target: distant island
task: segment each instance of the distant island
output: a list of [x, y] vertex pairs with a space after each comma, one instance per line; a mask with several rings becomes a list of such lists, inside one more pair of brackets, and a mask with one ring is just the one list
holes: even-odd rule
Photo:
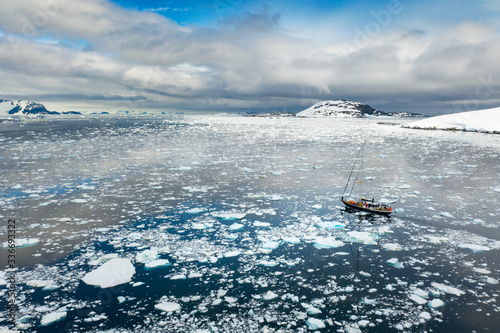
[[375, 117], [379, 116], [384, 117], [420, 117], [423, 115], [406, 112], [386, 112], [376, 109], [375, 109], [368, 105], [360, 102], [339, 99], [335, 100], [331, 100], [319, 102], [304, 110], [295, 114], [293, 113], [273, 113], [249, 114], [249, 116], [264, 117], [270, 116], [283, 117], [291, 117], [314, 118], [354, 118]]

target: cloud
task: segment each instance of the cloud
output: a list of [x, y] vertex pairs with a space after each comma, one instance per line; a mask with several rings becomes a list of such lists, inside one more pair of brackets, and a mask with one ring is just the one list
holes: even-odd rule
[[[228, 14], [216, 25], [202, 26], [183, 26], [153, 11], [128, 10], [104, 0], [77, 1], [73, 0], [27, 0], [23, 1], [5, 0], [0, 3], [0, 11], [13, 14], [0, 16], [0, 26], [4, 33], [0, 37], [0, 90], [18, 96], [44, 96], [52, 101], [56, 99], [86, 99], [82, 104], [94, 102], [103, 109], [121, 107], [144, 109], [222, 109], [229, 110], [286, 108], [295, 112], [321, 99], [346, 98], [381, 104], [373, 106], [388, 111], [428, 109], [442, 110], [458, 104], [465, 108], [496, 102], [500, 99], [500, 69], [495, 65], [500, 55], [500, 38], [497, 28], [491, 24], [471, 21], [461, 22], [441, 31], [411, 23], [401, 24], [398, 17], [372, 33], [361, 43], [356, 43], [356, 37], [341, 31], [325, 31], [324, 36], [300, 37], [283, 24], [283, 14], [265, 6], [253, 11]], [[328, 34], [343, 36], [341, 43], [335, 38], [327, 38]], [[363, 28], [376, 19], [357, 26]], [[478, 89], [489, 93], [477, 94]]]

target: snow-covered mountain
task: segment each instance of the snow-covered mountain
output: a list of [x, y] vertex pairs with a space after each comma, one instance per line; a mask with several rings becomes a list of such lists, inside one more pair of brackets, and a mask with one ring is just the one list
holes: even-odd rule
[[296, 114], [299, 117], [364, 117], [367, 115], [387, 115], [387, 114], [379, 110], [373, 108], [366, 104], [358, 102], [353, 101], [341, 100], [330, 100], [317, 103], [309, 108]]
[[417, 121], [404, 126], [409, 128], [430, 129], [457, 130], [500, 133], [500, 107], [495, 108], [473, 111], [464, 112], [433, 117]]
[[421, 116], [422, 115], [405, 112], [385, 112], [375, 109], [368, 105], [360, 102], [343, 100], [337, 99], [339, 100], [330, 100], [317, 103], [307, 109], [295, 114], [299, 117], [335, 117], [350, 118], [355, 117], [378, 116], [407, 117]]
[[41, 104], [35, 102], [27, 101], [20, 100], [16, 102], [11, 100], [6, 100], [0, 99], [0, 116], [13, 115], [27, 115], [46, 114], [44, 115], [51, 114], [60, 114], [54, 111], [49, 111]]

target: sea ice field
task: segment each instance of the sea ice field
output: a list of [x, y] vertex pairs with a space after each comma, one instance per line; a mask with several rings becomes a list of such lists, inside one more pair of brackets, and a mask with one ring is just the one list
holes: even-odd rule
[[[498, 332], [500, 261], [500, 136], [493, 134], [405, 129], [405, 119], [337, 119], [269, 118], [215, 115], [169, 115], [136, 117], [92, 116], [70, 119], [59, 117], [0, 124], [0, 202], [1, 208], [0, 333], [8, 329], [26, 332], [438, 332]], [[358, 152], [365, 143], [361, 192], [391, 204], [394, 212], [390, 218], [345, 211], [340, 199]], [[15, 269], [8, 268], [7, 220], [16, 219]], [[8, 323], [8, 277], [15, 275], [15, 324]]]

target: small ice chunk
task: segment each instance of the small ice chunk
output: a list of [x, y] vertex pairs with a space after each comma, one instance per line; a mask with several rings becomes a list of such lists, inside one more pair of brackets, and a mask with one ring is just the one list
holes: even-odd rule
[[193, 223], [191, 226], [192, 229], [197, 230], [202, 230], [207, 228], [208, 226], [204, 223]]
[[255, 227], [269, 227], [270, 225], [270, 223], [266, 222], [255, 221], [253, 224]]
[[101, 266], [94, 270], [86, 274], [82, 279], [82, 281], [89, 285], [93, 285], [98, 286], [102, 288], [107, 288], [115, 286], [126, 283], [131, 281], [132, 277], [135, 273], [135, 269], [133, 265], [129, 259], [121, 258], [115, 258], [108, 261]]
[[440, 244], [448, 241], [450, 240], [446, 237], [434, 236], [428, 235], [423, 236], [426, 238], [428, 243], [435, 244]]
[[186, 211], [185, 212], [185, 213], [192, 214], [196, 214], [201, 213], [207, 210], [204, 208], [192, 208]]
[[500, 282], [496, 279], [491, 277], [486, 277], [485, 280], [488, 283], [494, 285], [498, 284]]
[[317, 225], [318, 226], [325, 229], [329, 230], [340, 229], [345, 228], [345, 224], [338, 222], [331, 222], [329, 221], [325, 222], [321, 221], [323, 222], [318, 222]]
[[193, 272], [189, 273], [187, 277], [191, 279], [192, 278], [199, 278], [203, 277], [203, 274], [201, 273], [196, 272]]
[[362, 320], [358, 321], [358, 326], [361, 327], [367, 327], [370, 323], [370, 321], [366, 320]]
[[165, 312], [174, 312], [180, 310], [181, 307], [180, 304], [173, 302], [164, 302], [154, 305], [155, 309]]
[[433, 282], [430, 284], [435, 288], [441, 291], [446, 293], [451, 294], [458, 296], [465, 294], [465, 292], [457, 288], [449, 286], [444, 284]]
[[126, 301], [126, 298], [123, 296], [118, 296], [117, 299], [119, 304], [121, 304]]
[[332, 248], [336, 248], [341, 247], [345, 245], [345, 243], [339, 240], [336, 240], [335, 237], [317, 237], [314, 241], [313, 243], [314, 247], [319, 248], [317, 249]]
[[434, 299], [428, 302], [428, 306], [433, 309], [436, 309], [445, 305], [445, 303], [439, 299]]
[[226, 257], [226, 258], [239, 256], [241, 253], [240, 251], [236, 250], [235, 251], [231, 251], [224, 253], [224, 257]]
[[[15, 245], [17, 248], [24, 247], [32, 246], [37, 244], [41, 241], [37, 238], [18, 238], [16, 239], [15, 240]], [[5, 242], [1, 244], [3, 248], [9, 248], [9, 246], [8, 242]]]
[[279, 242], [273, 241], [267, 241], [263, 243], [262, 248], [264, 249], [268, 249], [272, 250], [278, 248], [280, 244]]
[[431, 318], [431, 314], [429, 312], [425, 311], [421, 313], [420, 313], [419, 317], [426, 321], [429, 321]]
[[476, 267], [472, 269], [474, 270], [474, 271], [479, 273], [482, 274], [491, 274], [491, 271], [487, 269], [483, 268]]
[[262, 299], [266, 301], [271, 300], [278, 297], [279, 296], [275, 293], [271, 291], [269, 291], [265, 293], [262, 297]]
[[229, 226], [229, 230], [234, 231], [240, 230], [244, 228], [244, 224], [239, 223], [235, 223]]
[[347, 234], [353, 242], [362, 243], [368, 245], [376, 245], [377, 243], [378, 235], [367, 232], [353, 231], [351, 231], [347, 233]]
[[166, 259], [156, 259], [158, 260], [154, 260], [145, 264], [145, 268], [148, 269], [152, 269], [162, 267], [167, 267], [171, 265], [171, 263]]
[[170, 280], [178, 280], [185, 279], [188, 277], [184, 274], [178, 274], [176, 275], [172, 275], [174, 276], [170, 277]]
[[157, 251], [155, 250], [146, 250], [136, 254], [136, 263], [141, 264], [143, 264], [151, 262], [157, 259], [158, 259], [159, 255]]
[[397, 258], [392, 258], [386, 261], [388, 263], [396, 268], [400, 269], [404, 268], [404, 265], [400, 262], [399, 261]]
[[52, 280], [43, 280], [33, 279], [35, 280], [30, 280], [26, 282], [26, 285], [30, 287], [38, 288], [42, 288], [54, 284], [54, 281]]
[[472, 250], [473, 253], [476, 253], [485, 251], [489, 251], [490, 249], [489, 247], [485, 246], [478, 245], [474, 244], [459, 244], [458, 246], [459, 248], [468, 249]]
[[282, 237], [283, 242], [291, 244], [299, 244], [300, 242], [300, 238], [292, 236], [290, 237]]
[[451, 218], [455, 218], [454, 217], [451, 213], [447, 212], [440, 212], [440, 216]]
[[324, 321], [316, 318], [308, 318], [306, 322], [307, 325], [309, 330], [314, 330], [321, 329], [325, 328], [325, 324]]
[[279, 264], [278, 263], [274, 261], [261, 260], [259, 263], [261, 265], [268, 267], [274, 267]]
[[236, 302], [237, 302], [237, 298], [228, 296], [227, 296], [225, 297], [224, 298], [224, 299], [227, 303], [232, 304]]
[[426, 302], [428, 301], [423, 298], [415, 294], [412, 294], [408, 297], [412, 300], [418, 304], [422, 305], [426, 303], [428, 303]]
[[234, 213], [228, 212], [230, 213], [224, 212], [216, 212], [211, 214], [213, 216], [223, 220], [239, 220], [243, 219], [246, 215], [245, 213]]
[[402, 246], [396, 243], [387, 243], [382, 245], [383, 248], [388, 251], [399, 251], [403, 250]]
[[65, 311], [55, 311], [57, 312], [52, 312], [45, 315], [41, 318], [40, 326], [47, 326], [51, 324], [65, 319], [67, 315], [67, 312]]

